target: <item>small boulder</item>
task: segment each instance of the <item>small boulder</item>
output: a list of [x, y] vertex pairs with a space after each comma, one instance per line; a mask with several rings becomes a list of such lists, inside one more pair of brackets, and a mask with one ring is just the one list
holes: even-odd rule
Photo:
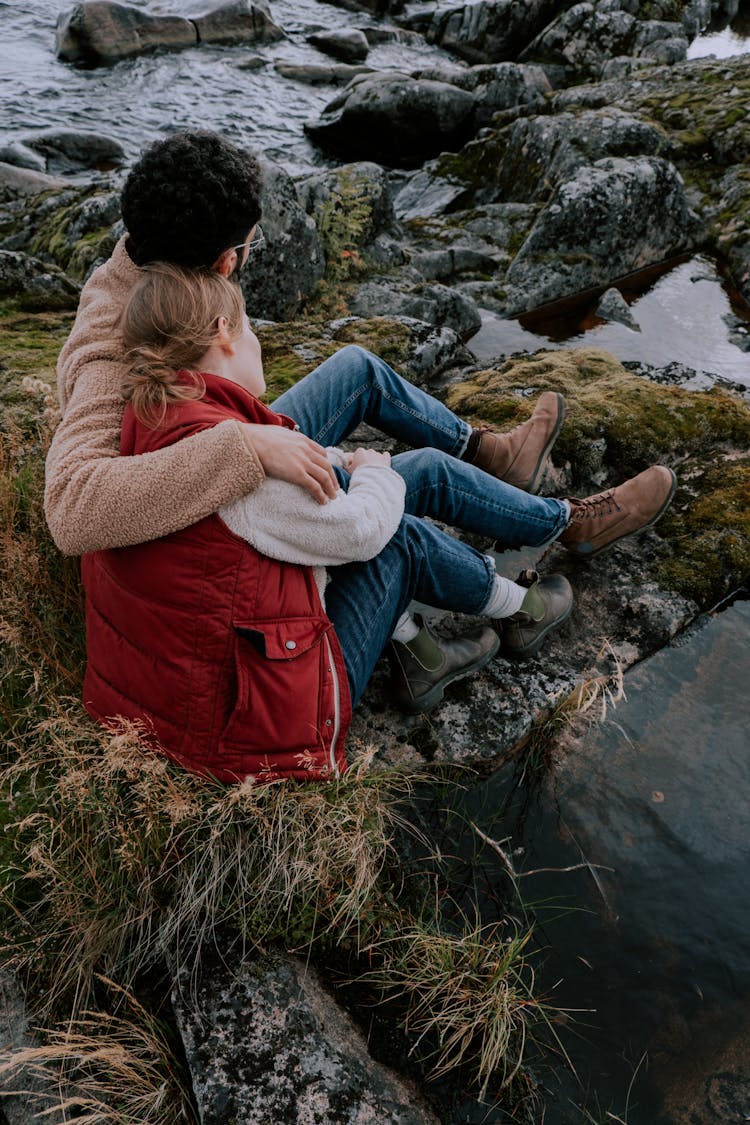
[[0, 296], [15, 299], [21, 308], [28, 310], [45, 310], [74, 309], [78, 304], [79, 288], [56, 266], [42, 261], [19, 251], [0, 250]]
[[156, 16], [132, 7], [107, 0], [90, 0], [75, 5], [72, 10], [58, 18], [56, 30], [56, 56], [64, 61], [89, 66], [110, 65], [124, 58], [132, 57], [154, 49], [180, 49], [197, 44], [196, 26], [188, 19], [177, 16]]
[[197, 30], [199, 43], [209, 43], [215, 45], [228, 45], [275, 42], [285, 37], [283, 30], [272, 19], [268, 6], [263, 0], [231, 0], [203, 15], [191, 18]]
[[51, 130], [24, 137], [23, 142], [26, 146], [46, 158], [47, 170], [55, 173], [70, 174], [84, 169], [117, 167], [124, 163], [126, 156], [124, 148], [116, 139], [101, 134], [63, 130]]
[[547, 94], [552, 90], [548, 77], [541, 66], [526, 66], [511, 62], [504, 62], [490, 65], [481, 65], [465, 68], [434, 67], [413, 72], [412, 77], [447, 82], [472, 93], [475, 98], [475, 124], [477, 128], [488, 125], [496, 113], [518, 107], [523, 107], [528, 111], [543, 108]]
[[637, 332], [641, 331], [640, 326], [634, 317], [627, 302], [618, 289], [611, 287], [604, 292], [598, 302], [595, 312], [598, 317], [606, 321], [619, 323]]
[[306, 123], [305, 132], [324, 148], [349, 159], [371, 159], [387, 165], [411, 167], [447, 148], [457, 147], [468, 138], [474, 104], [474, 95], [446, 83], [416, 80], [400, 73], [357, 78], [325, 108], [319, 121]]
[[451, 328], [461, 340], [466, 340], [476, 333], [481, 325], [481, 317], [474, 301], [456, 289], [440, 284], [424, 286], [417, 290], [402, 292], [397, 290], [390, 284], [369, 281], [360, 285], [348, 303], [353, 314], [366, 318], [379, 315], [417, 319], [439, 328], [445, 326]]
[[369, 43], [364, 33], [359, 30], [354, 29], [350, 30], [334, 31], [313, 34], [307, 37], [307, 41], [322, 52], [346, 63], [354, 63], [361, 62], [366, 58], [369, 51]]
[[354, 78], [362, 74], [372, 73], [372, 68], [365, 66], [357, 66], [345, 64], [336, 64], [325, 66], [292, 64], [276, 61], [273, 66], [277, 73], [286, 78], [313, 86], [321, 85], [346, 86]]
[[47, 191], [57, 191], [70, 186], [69, 182], [61, 178], [50, 176], [43, 172], [16, 166], [10, 163], [0, 162], [0, 203], [26, 196], [32, 196]]
[[21, 141], [16, 141], [0, 146], [0, 162], [42, 173], [47, 172], [47, 163], [43, 156]]

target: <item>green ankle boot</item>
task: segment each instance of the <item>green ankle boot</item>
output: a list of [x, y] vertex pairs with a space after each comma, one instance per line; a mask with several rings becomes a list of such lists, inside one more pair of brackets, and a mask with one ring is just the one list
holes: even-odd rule
[[407, 643], [391, 641], [389, 654], [392, 668], [394, 700], [407, 713], [427, 713], [440, 703], [449, 684], [483, 667], [498, 650], [500, 641], [494, 629], [488, 626], [479, 627], [453, 638], [440, 638], [417, 616], [421, 628], [417, 636]]
[[549, 633], [567, 619], [573, 609], [573, 593], [568, 581], [563, 575], [553, 574], [540, 579], [535, 570], [522, 571], [516, 581], [520, 585], [529, 587], [521, 608], [517, 613], [502, 621], [502, 654], [512, 659], [525, 659], [537, 653]]

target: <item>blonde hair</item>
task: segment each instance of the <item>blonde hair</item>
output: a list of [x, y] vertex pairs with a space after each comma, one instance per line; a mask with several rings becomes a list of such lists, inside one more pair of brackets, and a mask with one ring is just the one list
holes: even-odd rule
[[[239, 337], [243, 328], [244, 302], [239, 286], [211, 269], [193, 270], [162, 262], [155, 262], [143, 267], [144, 276], [132, 290], [122, 316], [121, 325], [129, 369], [122, 386], [123, 397], [130, 403], [138, 420], [154, 428], [163, 423], [169, 405], [201, 398], [205, 392], [205, 383], [194, 369], [216, 338], [219, 317], [226, 317], [231, 338]], [[190, 381], [185, 380], [184, 371], [190, 372]]]

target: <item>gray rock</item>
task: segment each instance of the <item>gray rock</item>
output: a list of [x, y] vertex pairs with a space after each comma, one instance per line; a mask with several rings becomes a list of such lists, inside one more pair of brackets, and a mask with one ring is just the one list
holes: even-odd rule
[[630, 310], [630, 306], [617, 288], [609, 288], [602, 295], [597, 305], [595, 312], [597, 316], [604, 320], [619, 323], [639, 333], [641, 329]]
[[306, 38], [309, 43], [323, 52], [345, 63], [354, 63], [361, 62], [366, 58], [369, 51], [369, 42], [362, 31], [354, 29], [334, 31], [313, 34]]
[[25, 168], [18, 167], [12, 164], [0, 162], [0, 203], [26, 196], [32, 196], [45, 191], [58, 191], [70, 186], [68, 182], [61, 178], [50, 176], [45, 173]]
[[410, 1084], [371, 1059], [363, 1036], [323, 986], [314, 967], [293, 957], [270, 954], [242, 963], [233, 971], [220, 961], [203, 954], [195, 980], [187, 967], [179, 973], [173, 999], [202, 1125], [226, 1125], [230, 1121], [272, 1125], [435, 1125], [437, 1120]]
[[397, 195], [395, 201], [395, 210], [398, 218], [405, 221], [429, 217], [443, 214], [455, 208], [469, 193], [464, 185], [452, 183], [434, 174], [430, 170], [422, 169], [411, 177]]
[[120, 142], [113, 138], [97, 133], [78, 132], [67, 130], [52, 130], [23, 137], [23, 143], [46, 158], [48, 172], [67, 174], [86, 169], [107, 166], [119, 166], [125, 161], [126, 153]]
[[263, 161], [264, 187], [262, 202], [262, 225], [266, 240], [265, 246], [253, 254], [241, 274], [241, 284], [250, 316], [272, 320], [285, 320], [292, 317], [323, 275], [325, 266], [323, 253], [315, 224], [299, 203], [292, 180], [282, 168], [268, 161]]
[[231, 45], [257, 43], [273, 43], [285, 37], [283, 30], [273, 21], [267, 3], [263, 0], [230, 0], [203, 15], [191, 18], [198, 32], [198, 42], [216, 45]]
[[574, 177], [558, 187], [537, 220], [507, 272], [507, 312], [512, 315], [578, 292], [604, 284], [691, 247], [695, 232], [695, 218], [688, 209], [683, 182], [673, 165], [654, 156], [629, 159], [610, 158], [581, 169]]
[[460, 245], [455, 245], [443, 249], [423, 251], [409, 254], [409, 262], [415, 268], [428, 280], [449, 280], [465, 273], [494, 271], [497, 262], [486, 250]]
[[35, 310], [71, 309], [78, 305], [79, 288], [56, 266], [43, 262], [20, 251], [0, 250], [0, 296], [12, 298], [24, 309]]
[[58, 18], [56, 30], [56, 55], [64, 61], [91, 66], [108, 65], [124, 58], [135, 56], [152, 49], [181, 49], [197, 44], [197, 30], [190, 20], [177, 16], [157, 16], [129, 6], [104, 0], [91, 0], [91, 2], [77, 4], [67, 13]]
[[65, 61], [90, 66], [110, 65], [121, 59], [136, 56], [155, 49], [175, 50], [195, 46], [199, 43], [227, 44], [275, 41], [283, 37], [283, 32], [273, 21], [264, 0], [233, 0], [201, 16], [190, 19], [177, 16], [155, 15], [130, 6], [105, 0], [91, 0], [77, 4], [69, 13], [59, 16], [56, 32], [57, 56]]
[[359, 286], [349, 301], [349, 307], [354, 314], [363, 317], [368, 317], [380, 315], [412, 318], [423, 321], [437, 327], [448, 326], [464, 341], [477, 331], [481, 324], [481, 317], [474, 300], [454, 289], [440, 284], [424, 286], [417, 291], [398, 291], [390, 284], [368, 281]]
[[447, 82], [472, 93], [475, 98], [475, 124], [477, 128], [488, 124], [496, 113], [510, 108], [522, 106], [526, 109], [540, 109], [544, 104], [546, 95], [553, 89], [545, 72], [540, 66], [526, 66], [509, 62], [460, 69], [456, 68], [434, 67], [413, 72], [413, 77]]
[[[501, 158], [493, 181], [501, 198], [527, 202], [539, 202], [548, 199], [557, 184], [571, 178], [579, 168], [609, 156], [660, 155], [669, 147], [665, 133], [658, 127], [617, 109], [608, 109], [523, 118], [508, 127], [507, 142], [501, 149]], [[480, 150], [484, 142], [477, 139], [474, 146]]]
[[363, 66], [359, 66], [343, 64], [324, 66], [292, 64], [276, 61], [273, 67], [281, 76], [310, 85], [322, 85], [345, 86], [354, 78], [360, 75], [372, 73], [374, 68]]
[[44, 173], [47, 169], [46, 159], [27, 145], [20, 141], [15, 141], [0, 147], [0, 162]]
[[375, 77], [363, 76], [354, 80], [324, 111], [319, 121], [305, 124], [305, 131], [319, 144], [343, 157], [353, 159], [372, 159], [384, 164], [411, 167], [447, 148], [454, 147], [469, 137], [474, 100], [471, 94], [446, 83], [414, 80], [405, 75], [389, 74]]
[[[473, 357], [453, 329], [445, 325], [438, 327], [424, 321], [401, 315], [380, 318], [376, 316], [375, 320], [382, 319], [387, 325], [395, 321], [409, 330], [409, 352], [400, 369], [413, 381], [426, 385], [439, 381], [443, 374], [458, 367], [465, 367], [473, 363]], [[334, 340], [351, 341], [353, 325], [355, 331], [360, 318], [353, 316], [348, 316], [330, 323], [329, 328]]]
[[479, 2], [448, 8], [439, 7], [424, 13], [418, 13], [402, 21], [406, 26], [422, 32], [430, 43], [435, 43], [471, 63], [482, 63], [512, 60], [554, 16], [558, 6], [549, 0], [479, 0]]
[[[33, 1120], [43, 1120], [51, 1125], [61, 1125], [68, 1115], [53, 1108], [55, 1101], [59, 1102], [59, 1091], [55, 1084], [49, 1083], [24, 1071], [0, 1082], [0, 1111], [4, 1125], [28, 1125]], [[38, 1045], [30, 1034], [30, 1020], [27, 1012], [24, 991], [16, 977], [4, 969], [0, 974], [0, 1040], [5, 1051], [21, 1050]]]
[[624, 11], [602, 11], [590, 3], [578, 3], [562, 14], [540, 33], [521, 55], [521, 61], [541, 60], [564, 67], [568, 81], [599, 76], [603, 63], [610, 57], [633, 54], [633, 44], [638, 24], [634, 16]]

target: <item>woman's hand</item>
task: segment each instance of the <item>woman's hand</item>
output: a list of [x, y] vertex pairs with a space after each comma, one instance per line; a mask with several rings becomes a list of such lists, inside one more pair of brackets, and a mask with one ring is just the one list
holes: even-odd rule
[[323, 448], [302, 433], [279, 426], [245, 423], [252, 446], [267, 476], [300, 485], [309, 491], [318, 503], [323, 504], [336, 497], [340, 486]]
[[381, 453], [371, 449], [358, 448], [351, 457], [350, 466], [350, 472], [361, 466], [386, 467], [390, 467], [391, 463], [391, 457], [389, 453]]

